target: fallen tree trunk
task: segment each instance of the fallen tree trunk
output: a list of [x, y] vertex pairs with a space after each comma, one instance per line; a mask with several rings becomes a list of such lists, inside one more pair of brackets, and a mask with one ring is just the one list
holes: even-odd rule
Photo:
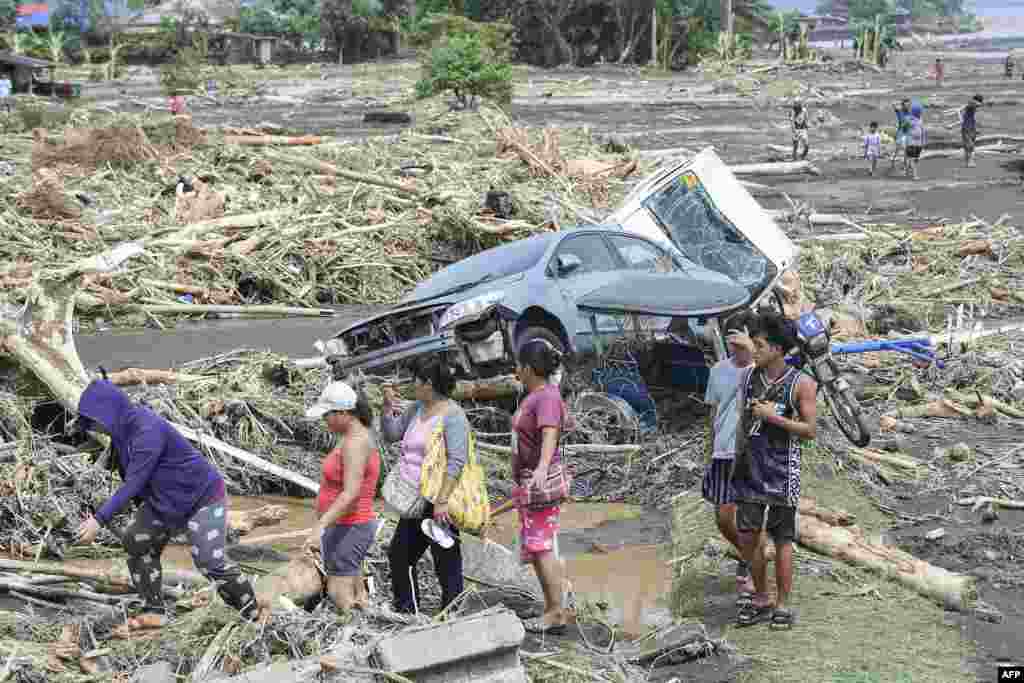
[[736, 175], [768, 175], [772, 176], [805, 174], [820, 175], [820, 171], [810, 161], [796, 161], [794, 162], [787, 162], [733, 165], [728, 168]]
[[217, 218], [190, 224], [171, 234], [163, 237], [152, 237], [140, 240], [139, 244], [146, 247], [161, 246], [175, 246], [188, 245], [204, 234], [217, 230], [252, 228], [271, 223], [288, 215], [288, 211], [276, 210], [264, 211]]
[[971, 609], [977, 598], [975, 578], [968, 576], [956, 574], [930, 564], [894, 547], [873, 543], [867, 540], [858, 527], [833, 527], [811, 516], [801, 516], [799, 527], [799, 544], [825, 555], [880, 572], [924, 596], [932, 599], [949, 609], [964, 611]]
[[980, 496], [961, 499], [956, 500], [957, 505], [966, 506], [971, 506], [976, 510], [990, 503], [994, 506], [1009, 509], [1024, 509], [1024, 500], [1017, 500], [1002, 498]]
[[298, 157], [268, 150], [263, 155], [287, 163], [291, 163], [314, 171], [344, 178], [357, 182], [380, 186], [414, 196], [421, 196], [420, 192], [413, 187], [375, 176], [349, 171], [315, 159]]
[[176, 372], [172, 370], [166, 370], [131, 368], [121, 370], [108, 373], [108, 379], [113, 383], [119, 386], [129, 386], [143, 384], [149, 385], [156, 384], [166, 384], [185, 383], [207, 379], [200, 375], [190, 375]]
[[818, 505], [815, 499], [801, 497], [798, 508], [801, 515], [805, 515], [812, 516], [832, 526], [850, 526], [854, 524], [856, 516], [843, 510], [834, 510], [822, 507]]
[[[897, 548], [869, 541], [861, 529], [855, 526], [832, 526], [829, 520], [848, 521], [849, 517], [840, 511], [818, 515], [816, 501], [801, 498], [797, 542], [800, 546], [829, 557], [876, 571], [949, 608], [962, 611], [972, 608], [978, 596], [974, 578], [953, 573], [925, 562]], [[678, 560], [691, 560], [695, 553], [681, 554], [679, 547], [698, 548], [709, 538], [718, 539], [719, 535], [714, 525], [712, 507], [691, 491], [676, 497], [673, 501], [673, 536], [674, 552], [681, 555]], [[767, 541], [765, 551], [769, 560], [775, 559], [774, 545]], [[726, 543], [725, 552], [735, 555], [735, 548]]]
[[[87, 581], [106, 584], [114, 587], [134, 590], [128, 573], [119, 571], [77, 567], [61, 563], [34, 562], [0, 559], [0, 569], [23, 573], [44, 574], [70, 577]], [[165, 568], [163, 572], [164, 583], [178, 583], [201, 587], [209, 584], [210, 580], [195, 571], [169, 569]]]
[[311, 135], [303, 136], [247, 135], [226, 135], [223, 139], [224, 144], [229, 144], [244, 146], [308, 146], [319, 145], [324, 140], [319, 136]]
[[859, 448], [854, 447], [849, 450], [851, 455], [862, 462], [866, 462], [872, 464], [890, 466], [913, 473], [916, 473], [923, 463], [912, 458], [887, 453], [873, 449]]
[[231, 445], [206, 434], [201, 434], [186, 426], [170, 422], [181, 434], [201, 447], [206, 446], [253, 466], [265, 472], [272, 474], [314, 493], [319, 493], [319, 484], [304, 476], [290, 471], [244, 450]]

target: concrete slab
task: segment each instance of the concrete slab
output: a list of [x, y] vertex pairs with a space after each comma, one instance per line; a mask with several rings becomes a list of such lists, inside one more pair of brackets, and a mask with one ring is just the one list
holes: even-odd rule
[[534, 571], [531, 567], [520, 564], [517, 552], [503, 545], [490, 541], [484, 541], [469, 534], [462, 534], [461, 538], [464, 576], [470, 580], [476, 579], [489, 586], [511, 586], [530, 592], [540, 600], [542, 591]]
[[[518, 649], [524, 639], [525, 631], [521, 622], [511, 610], [501, 609], [450, 621], [403, 631], [379, 641], [373, 654], [383, 670], [407, 675], [413, 674], [419, 682], [422, 675], [433, 681], [461, 681], [467, 676], [472, 676], [471, 680], [482, 680], [476, 672], [478, 668], [481, 673], [493, 668], [492, 676], [494, 681], [517, 681], [515, 669], [521, 670], [518, 660]], [[514, 655], [514, 663], [508, 656]]]
[[129, 683], [176, 683], [177, 679], [175, 675], [175, 671], [169, 663], [161, 661], [141, 668], [135, 671]]

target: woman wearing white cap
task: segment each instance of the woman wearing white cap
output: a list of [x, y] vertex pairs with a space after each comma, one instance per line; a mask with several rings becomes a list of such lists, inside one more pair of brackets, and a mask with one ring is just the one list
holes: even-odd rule
[[362, 563], [376, 536], [377, 518], [373, 506], [380, 469], [379, 449], [371, 431], [372, 411], [366, 398], [344, 382], [333, 382], [324, 389], [316, 403], [306, 411], [307, 417], [315, 419], [323, 418], [329, 431], [340, 436], [339, 442], [324, 459], [317, 503], [318, 522], [307, 542], [308, 546], [320, 549], [327, 580], [327, 594], [340, 610], [367, 606], [368, 598], [362, 580]]

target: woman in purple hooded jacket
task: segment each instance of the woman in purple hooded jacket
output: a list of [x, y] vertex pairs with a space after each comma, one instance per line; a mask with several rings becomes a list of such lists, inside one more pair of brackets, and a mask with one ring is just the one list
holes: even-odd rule
[[89, 384], [79, 400], [79, 413], [83, 428], [108, 434], [111, 438], [115, 464], [122, 479], [121, 487], [95, 514], [80, 525], [77, 536], [80, 543], [91, 543], [100, 529], [134, 500], [140, 504], [122, 539], [133, 584], [145, 603], [142, 614], [129, 620], [122, 631], [162, 627], [166, 623], [167, 611], [163, 598], [161, 554], [171, 537], [183, 529], [187, 532], [195, 565], [208, 578], [215, 582], [219, 594], [226, 603], [239, 610], [245, 618], [258, 618], [261, 611], [251, 581], [226, 559], [227, 513], [225, 483], [218, 470], [169, 423], [149, 409], [134, 404], [125, 393], [108, 380], [95, 380]]

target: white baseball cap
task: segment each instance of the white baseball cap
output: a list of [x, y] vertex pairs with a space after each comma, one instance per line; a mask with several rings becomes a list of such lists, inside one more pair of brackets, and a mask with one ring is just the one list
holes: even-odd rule
[[322, 392], [316, 402], [306, 411], [306, 418], [317, 419], [332, 411], [349, 411], [355, 408], [357, 401], [356, 391], [346, 383], [341, 381], [328, 384]]

